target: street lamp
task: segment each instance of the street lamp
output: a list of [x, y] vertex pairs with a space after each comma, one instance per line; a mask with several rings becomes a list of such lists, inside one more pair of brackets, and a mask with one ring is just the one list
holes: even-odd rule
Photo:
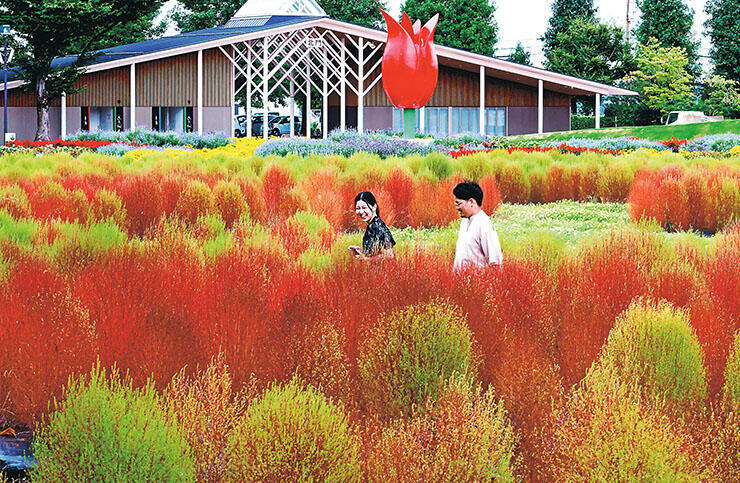
[[3, 37], [4, 41], [3, 57], [4, 73], [4, 106], [3, 129], [3, 136], [2, 140], [4, 145], [6, 143], [7, 123], [7, 65], [8, 61], [7, 50], [7, 37], [11, 34], [11, 30], [10, 25], [2, 25], [0, 28], [0, 33]]

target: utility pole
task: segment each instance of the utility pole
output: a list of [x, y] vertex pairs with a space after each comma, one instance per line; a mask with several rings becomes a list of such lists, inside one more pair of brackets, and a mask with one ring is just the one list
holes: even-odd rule
[[4, 105], [3, 128], [3, 133], [2, 144], [4, 144], [8, 141], [6, 140], [7, 132], [7, 65], [8, 61], [7, 48], [7, 36], [11, 34], [11, 29], [9, 25], [2, 25], [0, 28], [0, 33], [3, 37], [4, 41], [3, 56], [4, 82]]
[[630, 22], [629, 18], [630, 6], [630, 0], [626, 0], [626, 37], [627, 41], [629, 41], [630, 33]]

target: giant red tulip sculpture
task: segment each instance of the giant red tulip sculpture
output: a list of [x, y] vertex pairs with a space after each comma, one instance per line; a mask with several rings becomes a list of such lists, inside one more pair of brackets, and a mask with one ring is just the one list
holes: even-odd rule
[[393, 105], [404, 110], [404, 136], [408, 138], [415, 136], [415, 109], [423, 107], [430, 99], [436, 86], [438, 75], [438, 63], [433, 38], [439, 15], [435, 15], [422, 28], [419, 19], [413, 24], [405, 11], [400, 24], [387, 13], [381, 9], [386, 22], [388, 35], [382, 61], [382, 76], [383, 86], [387, 96]]

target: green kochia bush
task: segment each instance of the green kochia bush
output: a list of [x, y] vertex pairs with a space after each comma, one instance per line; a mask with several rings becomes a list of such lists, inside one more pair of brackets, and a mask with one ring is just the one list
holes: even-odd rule
[[350, 426], [344, 409], [328, 400], [321, 392], [311, 386], [305, 386], [297, 379], [282, 387], [274, 385], [260, 397], [251, 403], [244, 416], [229, 436], [226, 453], [230, 459], [230, 470], [227, 481], [358, 481], [362, 478], [359, 456], [359, 439], [355, 430]]
[[727, 360], [725, 375], [724, 396], [725, 400], [735, 406], [740, 406], [740, 333], [735, 335], [735, 337], [731, 350]]
[[570, 397], [565, 407], [556, 411], [551, 418], [554, 424], [551, 441], [545, 448], [539, 478], [544, 481], [714, 481], [715, 475], [696, 458], [697, 450], [681, 430], [680, 426], [664, 413], [662, 405], [643, 401], [624, 383], [616, 379], [592, 380], [578, 387]]
[[464, 316], [459, 309], [445, 302], [431, 302], [412, 306], [386, 316], [381, 316], [369, 330], [361, 346], [358, 360], [361, 396], [365, 405], [385, 417], [394, 417], [402, 414], [409, 415], [414, 405], [422, 404], [428, 397], [435, 398], [442, 382], [455, 372], [471, 373], [473, 364], [472, 349], [472, 336]]
[[195, 471], [189, 448], [177, 425], [170, 409], [166, 409], [151, 383], [139, 390], [134, 390], [128, 380], [122, 380], [115, 369], [109, 376], [98, 365], [89, 375], [71, 379], [66, 389], [66, 400], [54, 403], [54, 411], [36, 436], [33, 450], [39, 466], [31, 474], [33, 481], [86, 481], [109, 482], [132, 481], [195, 481]]
[[587, 381], [594, 378], [601, 379], [615, 378], [632, 387], [637, 388], [640, 393], [650, 398], [664, 399], [676, 407], [684, 407], [702, 403], [707, 395], [707, 383], [703, 368], [703, 353], [685, 312], [665, 302], [659, 303], [636, 301], [623, 313], [610, 333], [603, 353], [587, 377]]

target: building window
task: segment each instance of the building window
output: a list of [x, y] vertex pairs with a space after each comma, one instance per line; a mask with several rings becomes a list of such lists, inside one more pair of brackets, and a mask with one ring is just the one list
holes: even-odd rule
[[480, 129], [479, 122], [479, 108], [453, 107], [452, 110], [452, 114], [451, 135], [475, 133], [478, 133]]
[[448, 109], [445, 107], [427, 107], [425, 110], [425, 133], [430, 135], [439, 137], [448, 136]]
[[193, 132], [193, 107], [168, 107], [156, 106], [152, 108], [152, 129], [155, 131]]
[[496, 108], [486, 108], [486, 134], [496, 136], [506, 136], [506, 109], [502, 107], [498, 107]]
[[123, 107], [94, 106], [96, 107], [84, 106], [80, 108], [81, 110], [81, 131], [123, 131], [124, 127], [123, 111]]
[[[397, 108], [393, 108], [393, 132], [403, 132], [403, 109]], [[420, 109], [415, 109], [415, 113], [416, 125], [415, 130], [418, 132], [420, 129]]]
[[81, 109], [81, 131], [90, 131], [90, 106], [83, 106], [79, 109]]

